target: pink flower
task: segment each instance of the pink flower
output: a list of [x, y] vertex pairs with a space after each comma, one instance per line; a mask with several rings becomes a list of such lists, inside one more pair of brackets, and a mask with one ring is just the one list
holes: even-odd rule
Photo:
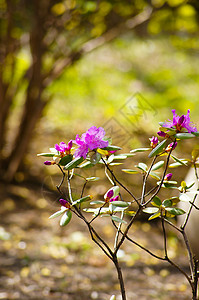
[[77, 139], [73, 142], [75, 143], [79, 146], [75, 152], [74, 155], [76, 157], [83, 157], [85, 159], [87, 155], [88, 151], [88, 147], [86, 143], [81, 139], [80, 140], [79, 135], [77, 135], [76, 138]]
[[154, 148], [157, 146], [158, 142], [158, 138], [153, 136], [151, 136], [153, 137], [148, 139], [151, 141], [151, 147]]
[[75, 143], [79, 146], [77, 150], [75, 151], [74, 156], [77, 157], [82, 157], [86, 158], [87, 152], [88, 154], [89, 149], [92, 150], [99, 148], [103, 148], [108, 146], [109, 142], [103, 140], [105, 133], [104, 129], [101, 127], [98, 128], [94, 126], [93, 126], [87, 130], [86, 133], [83, 133], [80, 139], [79, 135], [76, 136], [76, 140], [73, 142]]
[[69, 155], [70, 153], [70, 151], [72, 147], [72, 140], [70, 140], [67, 146], [64, 142], [60, 142], [59, 146], [58, 144], [54, 144], [56, 145], [54, 146], [57, 151], [61, 153], [60, 154], [63, 156], [64, 154]]
[[177, 142], [173, 143], [175, 142], [170, 143], [167, 147], [166, 150], [168, 152], [175, 149], [177, 145]]
[[162, 126], [163, 127], [172, 128], [176, 128], [176, 132], [185, 132], [184, 129], [186, 129], [189, 133], [193, 132], [197, 132], [197, 128], [194, 126], [192, 122], [190, 122], [190, 118], [189, 113], [190, 115], [190, 110], [187, 111], [187, 115], [178, 116], [175, 111], [176, 110], [172, 110], [173, 116], [173, 121], [169, 120], [169, 122], [165, 122]]
[[82, 138], [87, 145], [90, 150], [107, 147], [109, 143], [108, 141], [104, 141], [103, 139], [105, 135], [105, 132], [103, 128], [101, 127], [98, 128], [94, 126], [90, 127], [87, 132], [82, 135]]

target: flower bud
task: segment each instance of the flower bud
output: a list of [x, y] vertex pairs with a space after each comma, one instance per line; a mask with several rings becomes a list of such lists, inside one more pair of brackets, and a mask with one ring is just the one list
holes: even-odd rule
[[106, 197], [106, 198], [110, 198], [109, 199], [113, 197], [114, 193], [112, 189], [108, 191]]
[[185, 115], [183, 115], [179, 118], [178, 123], [178, 125], [182, 125], [185, 119]]
[[119, 196], [118, 195], [115, 197], [110, 199], [110, 202], [118, 201]]
[[47, 165], [52, 165], [57, 163], [54, 161], [45, 161], [44, 164]]
[[162, 131], [158, 131], [157, 134], [162, 137], [165, 137], [166, 135], [166, 133]]
[[175, 149], [177, 145], [177, 142], [173, 143], [175, 142], [170, 143], [167, 147], [166, 150], [168, 152]]
[[60, 204], [63, 206], [65, 206], [67, 202], [65, 199], [59, 199]]
[[157, 146], [158, 142], [158, 138], [153, 136], [151, 136], [153, 137], [148, 139], [151, 141], [151, 147], [154, 148]]
[[172, 177], [172, 173], [168, 173], [164, 178], [165, 181], [169, 181]]

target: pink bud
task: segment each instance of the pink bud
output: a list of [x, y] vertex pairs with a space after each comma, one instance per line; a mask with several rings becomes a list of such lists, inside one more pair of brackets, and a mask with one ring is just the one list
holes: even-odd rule
[[109, 199], [113, 197], [114, 193], [112, 189], [108, 191], [106, 197], [107, 198]]
[[47, 165], [51, 165], [51, 161], [45, 161], [44, 164]]
[[185, 119], [185, 115], [183, 115], [179, 118], [178, 123], [178, 125], [182, 125]]
[[64, 199], [59, 199], [60, 204], [63, 206], [65, 206], [68, 201], [67, 201]]
[[119, 196], [118, 195], [115, 197], [110, 199], [110, 202], [117, 201], [118, 201]]
[[165, 181], [169, 181], [172, 177], [172, 173], [168, 173], [164, 178]]
[[162, 131], [158, 131], [157, 134], [162, 137], [165, 137], [166, 135], [166, 133]]

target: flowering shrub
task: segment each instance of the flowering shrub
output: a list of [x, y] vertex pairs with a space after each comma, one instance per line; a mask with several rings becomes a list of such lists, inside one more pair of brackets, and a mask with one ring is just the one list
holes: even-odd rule
[[[198, 137], [199, 133], [196, 128], [190, 121], [190, 110], [188, 110], [186, 115], [178, 116], [173, 109], [173, 121], [161, 122], [157, 135], [164, 139], [160, 142], [157, 136], [150, 138], [150, 147], [146, 148], [131, 149], [130, 153], [118, 154], [120, 147], [112, 145], [110, 139], [106, 138], [104, 128], [93, 126], [80, 136], [76, 136], [75, 140], [71, 140], [67, 144], [63, 142], [55, 144], [54, 148], [50, 148], [50, 153], [41, 153], [40, 156], [50, 157], [52, 159], [44, 162], [45, 165], [56, 165], [61, 172], [62, 178], [60, 183], [57, 188], [61, 196], [59, 201], [61, 206], [59, 211], [50, 216], [50, 219], [61, 216], [60, 222], [60, 226], [66, 226], [71, 220], [73, 213], [77, 216], [87, 225], [91, 238], [112, 261], [116, 268], [121, 290], [122, 299], [126, 300], [126, 295], [123, 278], [117, 255], [119, 250], [125, 241], [128, 240], [159, 260], [167, 261], [186, 277], [192, 290], [192, 299], [197, 299], [197, 285], [198, 281], [197, 262], [192, 252], [185, 232], [185, 228], [190, 217], [192, 209], [199, 209], [194, 205], [198, 192], [198, 186], [192, 201], [189, 195], [189, 191], [193, 184], [197, 184], [199, 178], [197, 172], [199, 152], [197, 148], [192, 151], [192, 159], [184, 159], [178, 158], [172, 154], [179, 142], [183, 142], [187, 139]], [[135, 241], [129, 236], [129, 231], [141, 211], [150, 215], [148, 221], [158, 218], [161, 220], [163, 240], [164, 244], [164, 256], [159, 256]], [[143, 183], [140, 196], [136, 198], [133, 192], [117, 179], [113, 166], [118, 164], [117, 162], [140, 153], [140, 152], [149, 153], [150, 166], [142, 162], [138, 163], [134, 169], [122, 169], [122, 171], [130, 175], [137, 174], [143, 176]], [[169, 257], [167, 247], [167, 235], [165, 224], [166, 223], [182, 234], [188, 253], [188, 258], [190, 266], [191, 274], [188, 274]], [[98, 178], [94, 177], [86, 178], [79, 174], [78, 170], [95, 167], [98, 163], [105, 167], [105, 174], [111, 185], [109, 189], [104, 196], [104, 200], [93, 200], [91, 195], [84, 195], [86, 184], [90, 181], [95, 182]], [[99, 217], [109, 217], [116, 231], [114, 246], [113, 248], [103, 239], [94, 226], [94, 220]], [[188, 166], [189, 164], [195, 168], [196, 182], [190, 184], [183, 182], [179, 185], [177, 181], [171, 180], [173, 175], [168, 171], [168, 167]], [[80, 176], [84, 181], [79, 199], [74, 200], [72, 194], [71, 189], [72, 181], [75, 176]], [[186, 213], [176, 205], [180, 202], [178, 201], [186, 201], [190, 203], [190, 208], [181, 227], [177, 227], [175, 223], [175, 217]], [[171, 189], [176, 189], [177, 196], [162, 200], [158, 195], [162, 188]], [[66, 176], [69, 194], [66, 200], [63, 196], [62, 187], [65, 181]], [[149, 176], [153, 177], [156, 181], [154, 186], [150, 191], [147, 187]], [[123, 189], [129, 194], [130, 201], [124, 201], [122, 194]], [[162, 176], [156, 171], [162, 169]], [[169, 163], [172, 158], [175, 163]], [[115, 299], [114, 294], [110, 299]], [[81, 204], [84, 203], [83, 209]]]

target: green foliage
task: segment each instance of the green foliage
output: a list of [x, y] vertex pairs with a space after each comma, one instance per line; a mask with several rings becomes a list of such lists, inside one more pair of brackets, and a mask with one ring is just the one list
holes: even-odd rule
[[161, 142], [150, 152], [149, 157], [149, 158], [153, 157], [162, 153], [164, 148], [165, 148], [167, 141], [166, 139]]

